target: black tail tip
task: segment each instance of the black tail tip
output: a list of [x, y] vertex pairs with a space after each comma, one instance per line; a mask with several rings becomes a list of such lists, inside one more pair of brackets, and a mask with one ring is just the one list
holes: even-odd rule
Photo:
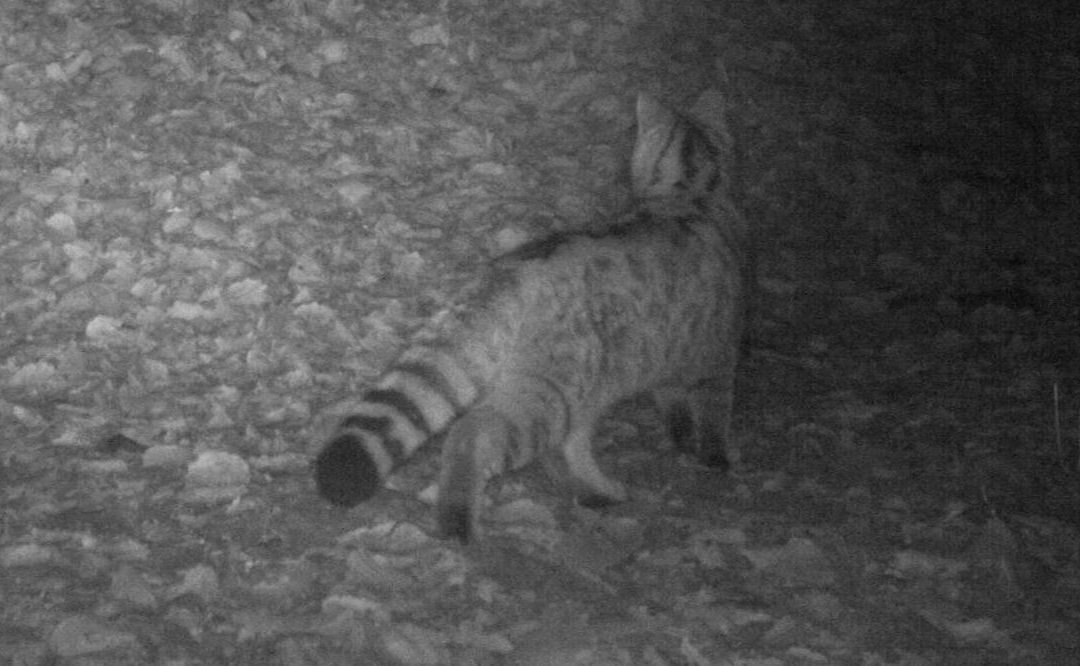
[[314, 464], [316, 486], [321, 496], [333, 504], [345, 507], [351, 507], [372, 497], [382, 485], [380, 475], [374, 461], [365, 449], [359, 436], [349, 433], [343, 433], [330, 440], [317, 457]]

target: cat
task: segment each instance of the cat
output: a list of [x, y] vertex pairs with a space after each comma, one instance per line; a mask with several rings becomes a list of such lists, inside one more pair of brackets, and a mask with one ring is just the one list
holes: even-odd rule
[[457, 311], [424, 329], [339, 422], [313, 463], [319, 494], [337, 505], [352, 506], [373, 496], [389, 474], [427, 442], [444, 433], [436, 521], [441, 536], [466, 542], [475, 537], [485, 486], [491, 477], [539, 458], [552, 479], [585, 505], [599, 506], [627, 499], [626, 487], [600, 470], [591, 448], [595, 425], [616, 402], [645, 393], [652, 394], [678, 450], [693, 452], [704, 465], [726, 468], [729, 428], [746, 299], [747, 224], [728, 198], [730, 143], [723, 134], [642, 94], [636, 103], [636, 140], [631, 159], [632, 211], [599, 230], [556, 234], [528, 243], [485, 264], [478, 278], [479, 287]]

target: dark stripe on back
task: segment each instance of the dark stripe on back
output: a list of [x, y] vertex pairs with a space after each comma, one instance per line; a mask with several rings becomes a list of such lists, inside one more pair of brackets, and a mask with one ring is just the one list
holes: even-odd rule
[[506, 256], [525, 261], [529, 260], [546, 259], [550, 257], [563, 245], [570, 239], [570, 234], [555, 233], [536, 240], [528, 242], [509, 252]]
[[392, 436], [393, 422], [391, 418], [386, 416], [373, 416], [361, 414], [354, 414], [343, 419], [338, 430], [354, 429], [369, 433], [378, 437], [384, 448], [397, 465], [404, 459], [404, 449], [400, 441]]
[[426, 435], [430, 435], [432, 430], [427, 423], [422, 411], [418, 408], [412, 398], [401, 390], [395, 389], [372, 389], [363, 395], [364, 402], [386, 405], [396, 410], [415, 427]]

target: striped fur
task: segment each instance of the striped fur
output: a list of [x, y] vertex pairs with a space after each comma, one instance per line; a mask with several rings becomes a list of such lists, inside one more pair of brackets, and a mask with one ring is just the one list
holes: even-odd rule
[[746, 224], [727, 199], [726, 146], [715, 133], [642, 95], [637, 104], [638, 130], [631, 171], [637, 209], [599, 232], [558, 234], [530, 243], [489, 263], [480, 277], [481, 287], [457, 314], [439, 321], [395, 361], [339, 425], [314, 462], [320, 494], [335, 503], [349, 507], [372, 496], [393, 470], [444, 429], [437, 521], [442, 535], [465, 541], [474, 536], [485, 485], [492, 476], [540, 458], [551, 476], [582, 502], [596, 505], [624, 500], [625, 487], [599, 470], [591, 448], [594, 425], [615, 402], [648, 391], [665, 415], [674, 444], [712, 466], [724, 465], [743, 312]]

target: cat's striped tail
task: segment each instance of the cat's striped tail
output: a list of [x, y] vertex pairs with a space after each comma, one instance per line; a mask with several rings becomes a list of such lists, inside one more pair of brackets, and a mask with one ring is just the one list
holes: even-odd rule
[[315, 477], [319, 494], [334, 504], [350, 507], [370, 498], [382, 487], [388, 475], [473, 403], [478, 395], [478, 385], [454, 353], [434, 347], [419, 346], [406, 351], [361, 398], [355, 407], [343, 417], [315, 460]]

